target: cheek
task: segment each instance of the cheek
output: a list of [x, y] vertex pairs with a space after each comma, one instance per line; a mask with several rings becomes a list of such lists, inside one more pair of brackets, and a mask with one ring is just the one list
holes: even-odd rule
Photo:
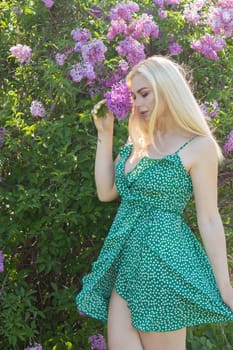
[[155, 98], [152, 96], [151, 96], [148, 102], [149, 105], [151, 109], [154, 109], [155, 105]]

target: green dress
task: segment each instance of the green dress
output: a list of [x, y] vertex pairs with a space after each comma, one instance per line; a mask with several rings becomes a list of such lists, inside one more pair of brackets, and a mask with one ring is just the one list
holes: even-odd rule
[[121, 198], [121, 202], [110, 230], [106, 237], [98, 258], [92, 265], [92, 271], [82, 278], [83, 287], [76, 298], [78, 309], [85, 314], [107, 323], [109, 298], [114, 287], [120, 296], [126, 300], [131, 313], [132, 327], [145, 332], [154, 331], [160, 332], [173, 331], [188, 326], [192, 326], [207, 323], [215, 323], [233, 321], [233, 313], [230, 309], [222, 300], [216, 285], [214, 275], [207, 256], [201, 245], [183, 219], [182, 214], [192, 194], [192, 184], [190, 175], [183, 166], [178, 152], [194, 138], [192, 138], [174, 153], [159, 159], [143, 157], [131, 172], [125, 174], [125, 163], [133, 148], [132, 143], [120, 148], [120, 159], [116, 166], [116, 186]]

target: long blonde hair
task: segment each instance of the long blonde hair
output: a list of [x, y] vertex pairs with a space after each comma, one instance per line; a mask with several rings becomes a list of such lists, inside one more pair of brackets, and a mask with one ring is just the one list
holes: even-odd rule
[[137, 74], [141, 74], [148, 80], [152, 87], [156, 102], [150, 118], [149, 124], [146, 129], [145, 123], [143, 126], [143, 121], [135, 116], [134, 109], [132, 112], [129, 119], [129, 135], [135, 145], [137, 144], [139, 138], [149, 136], [150, 143], [154, 144], [154, 133], [158, 124], [158, 111], [160, 107], [159, 105], [162, 97], [166, 103], [170, 112], [173, 117], [175, 122], [180, 128], [189, 133], [202, 136], [208, 136], [212, 138], [216, 147], [216, 152], [220, 161], [222, 158], [222, 153], [220, 148], [216, 141], [198, 104], [185, 77], [184, 71], [182, 67], [170, 59], [162, 56], [151, 56], [133, 67], [126, 80], [129, 85], [133, 77]]

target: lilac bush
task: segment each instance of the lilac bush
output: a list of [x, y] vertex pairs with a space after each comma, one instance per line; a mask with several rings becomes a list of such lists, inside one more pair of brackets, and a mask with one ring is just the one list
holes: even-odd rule
[[[90, 334], [104, 334], [102, 324], [74, 311], [73, 297], [80, 287], [81, 275], [88, 270], [114, 215], [115, 204], [103, 207], [96, 198], [93, 176], [94, 152], [96, 145], [96, 133], [91, 117], [91, 110], [98, 101], [105, 98], [109, 109], [113, 110], [120, 123], [115, 123], [114, 152], [125, 142], [127, 118], [131, 107], [129, 92], [124, 82], [129, 69], [145, 58], [154, 54], [169, 55], [176, 61], [189, 67], [193, 75], [193, 87], [203, 110], [225, 152], [226, 164], [221, 169], [219, 185], [221, 189], [220, 206], [228, 232], [229, 248], [232, 257], [232, 206], [227, 199], [232, 187], [232, 98], [232, 18], [233, 0], [206, 1], [202, 0], [156, 0], [111, 2], [107, 0], [97, 4], [90, 0], [83, 1], [71, 0], [67, 1], [49, 0], [29, 1], [9, 0], [1, 3], [0, 19], [2, 24], [0, 65], [1, 103], [0, 154], [0, 211], [0, 267], [3, 271], [3, 251], [7, 261], [7, 273], [1, 273], [0, 345], [4, 350], [23, 349], [29, 343], [28, 349], [36, 348], [42, 343], [44, 350], [55, 348], [89, 349], [104, 344], [103, 336], [95, 336], [92, 340], [93, 345], [87, 344]], [[227, 339], [233, 343], [232, 331], [226, 327], [224, 340], [218, 327], [214, 331], [218, 340], [217, 349], [227, 348]], [[203, 344], [192, 345], [193, 338], [189, 338], [188, 348], [202, 348]], [[193, 334], [202, 334], [196, 329]], [[33, 344], [34, 339], [40, 344]], [[193, 221], [193, 210], [190, 217]]]

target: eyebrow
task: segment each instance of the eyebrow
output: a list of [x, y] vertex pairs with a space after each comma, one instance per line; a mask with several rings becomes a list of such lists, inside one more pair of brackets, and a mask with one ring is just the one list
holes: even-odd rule
[[[149, 89], [149, 87], [143, 87], [141, 88], [136, 92], [139, 93], [143, 90], [145, 89]], [[134, 92], [131, 92], [131, 94], [135, 95]]]

